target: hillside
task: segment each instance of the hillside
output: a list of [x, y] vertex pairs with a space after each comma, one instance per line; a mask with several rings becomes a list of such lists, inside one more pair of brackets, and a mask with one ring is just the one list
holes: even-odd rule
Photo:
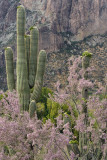
[[16, 10], [17, 6], [21, 3], [25, 6], [27, 15], [27, 21], [26, 30], [29, 34], [28, 28], [33, 25], [37, 25], [40, 31], [40, 43], [39, 48], [47, 50], [47, 64], [45, 77], [44, 84], [45, 85], [51, 88], [54, 88], [54, 83], [60, 78], [63, 84], [67, 76], [67, 59], [72, 55], [76, 55], [81, 54], [85, 49], [93, 53], [92, 65], [93, 63], [98, 71], [94, 73], [94, 77], [101, 81], [102, 81], [105, 76], [107, 68], [107, 9], [107, 5], [106, 0], [99, 0], [95, 1], [91, 0], [85, 1], [87, 0], [29, 0], [21, 0], [20, 2], [17, 0], [16, 1], [12, 0], [1, 0], [0, 5], [0, 87], [1, 89], [5, 88], [6, 84], [5, 64], [4, 57], [4, 48], [9, 45], [13, 48], [14, 52], [14, 58], [16, 61]]

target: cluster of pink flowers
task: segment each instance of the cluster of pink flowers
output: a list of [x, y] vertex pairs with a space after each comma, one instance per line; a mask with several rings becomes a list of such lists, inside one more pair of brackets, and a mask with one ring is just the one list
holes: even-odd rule
[[[68, 84], [65, 88], [63, 92], [63, 96], [62, 94], [61, 96], [62, 90], [60, 90], [60, 85], [59, 81], [57, 87], [58, 89], [54, 96], [54, 100], [60, 103], [61, 104], [68, 104], [71, 115], [75, 121], [75, 126], [74, 128], [78, 131], [87, 135], [88, 142], [88, 146], [83, 146], [83, 150], [84, 149], [88, 150], [86, 151], [87, 155], [91, 153], [91, 157], [95, 158], [100, 160], [101, 158], [104, 160], [107, 158], [107, 130], [106, 132], [107, 124], [107, 101], [105, 96], [104, 95], [102, 100], [100, 97], [101, 93], [103, 96], [105, 93], [105, 87], [101, 85], [102, 84], [95, 81], [96, 82], [93, 82], [88, 79], [84, 79], [84, 71], [81, 67], [81, 59], [80, 57], [76, 58], [72, 57], [69, 61], [69, 71]], [[93, 90], [93, 94], [89, 96], [88, 100], [85, 100], [82, 96], [82, 89], [85, 87], [92, 90]], [[84, 101], [86, 104], [88, 116], [88, 122], [89, 123], [85, 124], [85, 114], [82, 112]], [[78, 112], [78, 118], [74, 117], [72, 107], [72, 105], [71, 100], [75, 106], [75, 108]], [[79, 157], [81, 160], [85, 158], [78, 155], [76, 155], [73, 151], [72, 154], [75, 157]], [[94, 70], [93, 66], [92, 68], [87, 68], [87, 71], [90, 72]], [[71, 61], [73, 61], [72, 65], [71, 66]], [[81, 145], [80, 143], [78, 147]], [[99, 153], [99, 158], [98, 156]]]
[[[28, 160], [36, 158], [41, 155], [41, 150], [45, 149], [44, 156], [44, 160], [51, 159], [49, 160], [54, 159], [59, 157], [59, 159], [64, 160], [66, 159], [67, 155], [64, 149], [69, 142], [69, 137], [71, 133], [69, 131], [69, 124], [64, 124], [61, 114], [57, 119], [57, 126], [56, 126], [50, 122], [52, 121], [48, 120], [44, 125], [41, 120], [38, 119], [36, 113], [34, 118], [30, 119], [29, 113], [25, 112], [21, 115], [20, 110], [18, 102], [18, 97], [15, 91], [13, 92], [9, 92], [8, 91], [7, 96], [2, 92], [0, 93], [2, 93], [4, 97], [0, 102], [0, 160], [4, 160], [8, 159], [13, 160]], [[59, 131], [63, 128], [63, 134]]]
[[[60, 88], [60, 83], [58, 82], [56, 86], [57, 90], [52, 98], [52, 99], [57, 102], [61, 104], [67, 104], [71, 113], [70, 118], [71, 116], [75, 124], [74, 128], [71, 128], [70, 123], [65, 123], [63, 114], [60, 110], [59, 115], [56, 119], [57, 121], [56, 125], [51, 122], [51, 120], [47, 120], [45, 124], [40, 120], [38, 119], [37, 115], [31, 119], [28, 112], [20, 113], [20, 109], [19, 105], [18, 98], [16, 91], [6, 93], [0, 92], [0, 97], [2, 94], [3, 98], [0, 101], [0, 160], [7, 160], [5, 159], [14, 160], [37, 160], [41, 159], [46, 160], [56, 160], [54, 159], [63, 160], [76, 160], [78, 159], [83, 160], [86, 155], [90, 156], [98, 160], [103, 159], [101, 160], [106, 160], [107, 156], [107, 133], [106, 129], [107, 125], [107, 103], [106, 98], [100, 98], [99, 94], [103, 94], [105, 88], [97, 84], [98, 90], [97, 92], [95, 88], [94, 94], [89, 96], [86, 102], [82, 97], [81, 91], [85, 87], [94, 88], [95, 84], [90, 81], [83, 78], [83, 72], [84, 72], [81, 68], [81, 57], [75, 58], [74, 57], [69, 60], [69, 71], [68, 84], [63, 91]], [[79, 153], [75, 152], [75, 144], [79, 151], [81, 143], [75, 135], [73, 135], [73, 130], [77, 130], [79, 133], [83, 133], [87, 135], [88, 141], [88, 145], [84, 145], [82, 149], [86, 151], [82, 157]], [[84, 102], [84, 100], [87, 106], [88, 120], [87, 124], [84, 123], [85, 117], [86, 119], [85, 115], [82, 111]], [[73, 112], [72, 105], [74, 105], [78, 115], [76, 118]], [[68, 118], [68, 121], [72, 121], [68, 117], [65, 116], [65, 120]], [[92, 70], [88, 68], [88, 72]], [[73, 62], [71, 66], [71, 61]]]

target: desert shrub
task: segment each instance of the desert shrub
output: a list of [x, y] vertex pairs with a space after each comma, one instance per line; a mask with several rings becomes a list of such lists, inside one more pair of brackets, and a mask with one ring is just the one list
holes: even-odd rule
[[[38, 110], [40, 119], [38, 119], [37, 114], [31, 119], [28, 112], [20, 113], [20, 109], [18, 101], [18, 97], [16, 91], [4, 93], [2, 92], [2, 97], [0, 101], [0, 159], [3, 160], [9, 159], [12, 160], [47, 160], [90, 160], [107, 160], [107, 117], [106, 119], [107, 112], [107, 103], [106, 96], [101, 97], [101, 95], [105, 95], [105, 87], [101, 86], [101, 85], [94, 89], [95, 84], [88, 79], [84, 79], [82, 74], [83, 72], [80, 67], [81, 59], [80, 57], [76, 59], [74, 57], [72, 60], [73, 62], [69, 69], [70, 74], [68, 78], [68, 84], [63, 91], [60, 88], [60, 82], [57, 83], [57, 89], [53, 96], [48, 97], [41, 102], [38, 102]], [[86, 99], [82, 96], [82, 92], [84, 87], [93, 88], [93, 93]], [[87, 114], [83, 113], [84, 104], [87, 110]], [[47, 106], [47, 112], [45, 117], [45, 101]]]
[[39, 119], [43, 119], [46, 115], [47, 111], [46, 113], [46, 108], [44, 103], [37, 102], [39, 103], [36, 104], [37, 108], [37, 115]]
[[[69, 114], [70, 116], [69, 106], [66, 104], [61, 105], [57, 102], [56, 102], [49, 98], [51, 96], [52, 98], [54, 93], [51, 89], [44, 87], [42, 89], [41, 95], [38, 101], [38, 103], [36, 103], [37, 107], [37, 114], [38, 118], [43, 120], [43, 122], [46, 122], [46, 120], [51, 119], [51, 122], [56, 123], [56, 118], [57, 118], [59, 114], [58, 111], [61, 110], [62, 110], [64, 114], [65, 112]], [[34, 90], [30, 91], [33, 92], [33, 91]]]
[[[69, 127], [68, 125], [64, 125], [61, 115], [57, 118], [57, 128], [49, 119], [44, 125], [42, 121], [37, 118], [36, 113], [34, 118], [30, 119], [29, 113], [28, 112], [24, 112], [23, 114], [20, 113], [20, 109], [18, 101], [18, 97], [15, 91], [11, 92], [8, 92], [7, 96], [6, 97], [3, 93], [4, 98], [0, 101], [0, 110], [3, 114], [0, 118], [0, 159], [3, 160], [9, 159], [12, 160], [32, 160], [36, 158], [39, 159], [42, 157], [46, 160], [49, 159], [55, 159], [59, 157], [64, 160], [68, 158], [67, 157], [65, 150], [66, 144], [69, 144]], [[59, 132], [62, 127], [63, 129], [63, 134]], [[40, 155], [44, 153], [44, 156]]]
[[[107, 133], [106, 126], [107, 120], [106, 122], [107, 108], [107, 103], [105, 91], [106, 88], [102, 86], [102, 84], [96, 86], [96, 82], [93, 82], [89, 79], [85, 79], [84, 77], [84, 73], [89, 73], [92, 71], [92, 67], [88, 68], [84, 71], [80, 66], [81, 61], [80, 57], [76, 58], [72, 57], [69, 61], [69, 71], [68, 84], [63, 92], [60, 88], [60, 84], [58, 81], [57, 86], [57, 91], [56, 91], [54, 96], [54, 100], [60, 104], [68, 104], [71, 112], [71, 118], [72, 116], [74, 122], [74, 126], [72, 126], [72, 131], [73, 129], [77, 132], [79, 132], [79, 138], [78, 140], [77, 134], [75, 138], [70, 141], [70, 142], [72, 146], [71, 148], [73, 157], [72, 159], [86, 160], [90, 159], [105, 160], [107, 157]], [[86, 100], [83, 96], [83, 89], [87, 87], [89, 92], [89, 89], [94, 92], [90, 94], [89, 93], [88, 91], [89, 98], [87, 99]], [[76, 142], [75, 146], [73, 143], [75, 143]], [[72, 61], [73, 63], [70, 62]]]

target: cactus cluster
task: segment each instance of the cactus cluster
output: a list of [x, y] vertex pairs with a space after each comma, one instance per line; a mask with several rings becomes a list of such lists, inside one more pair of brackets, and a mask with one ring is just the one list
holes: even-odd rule
[[[31, 117], [33, 116], [34, 112], [36, 109], [36, 104], [35, 104], [38, 99], [40, 95], [43, 83], [43, 77], [45, 69], [46, 56], [46, 52], [43, 50], [42, 49], [39, 53], [38, 50], [39, 32], [37, 27], [35, 26], [30, 28], [30, 35], [25, 35], [25, 23], [26, 19], [25, 8], [21, 5], [17, 7], [17, 58], [16, 73], [17, 77], [16, 88], [15, 87], [14, 73], [13, 60], [13, 52], [11, 48], [9, 47], [6, 48], [5, 51], [6, 70], [7, 76], [7, 82], [8, 90], [13, 91], [11, 90], [16, 89], [18, 94], [20, 107], [21, 111], [28, 111], [29, 109]], [[33, 88], [34, 86], [34, 90], [32, 94], [31, 96], [30, 94], [30, 89]]]

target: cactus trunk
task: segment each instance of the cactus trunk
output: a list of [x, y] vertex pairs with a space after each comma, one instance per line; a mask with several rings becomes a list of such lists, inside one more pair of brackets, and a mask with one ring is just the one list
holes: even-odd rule
[[23, 6], [19, 6], [17, 10], [17, 90], [19, 98], [19, 102], [21, 106], [19, 107], [21, 107], [21, 111], [26, 110], [30, 109], [29, 108], [30, 92], [30, 90], [28, 84], [28, 77], [27, 64], [27, 60], [25, 54], [25, 42], [24, 38], [25, 32], [25, 10]]

